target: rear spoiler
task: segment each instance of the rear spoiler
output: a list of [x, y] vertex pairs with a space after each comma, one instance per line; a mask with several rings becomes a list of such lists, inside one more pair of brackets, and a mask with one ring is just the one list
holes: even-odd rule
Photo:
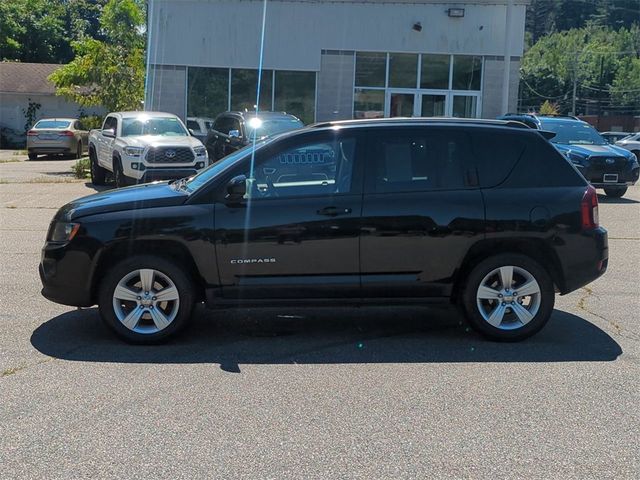
[[545, 139], [549, 140], [555, 137], [556, 135], [556, 133], [551, 131], [542, 130], [538, 130], [539, 132]]

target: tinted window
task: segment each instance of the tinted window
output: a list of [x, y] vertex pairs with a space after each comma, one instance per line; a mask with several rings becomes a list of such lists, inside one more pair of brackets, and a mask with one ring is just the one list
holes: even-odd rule
[[473, 152], [476, 159], [480, 185], [483, 187], [493, 187], [503, 182], [511, 171], [516, 163], [523, 153], [525, 145], [521, 138], [517, 135], [506, 132], [499, 132], [487, 130], [476, 132], [472, 132], [472, 138]]
[[234, 119], [231, 117], [226, 116], [219, 118], [215, 121], [214, 130], [223, 134], [228, 135], [230, 130], [235, 128]]
[[198, 123], [195, 121], [191, 120], [187, 120], [187, 128], [192, 129], [192, 130], [197, 132], [200, 131], [200, 127]]
[[374, 140], [371, 154], [375, 170], [373, 188], [374, 192], [401, 192], [457, 189], [464, 188], [465, 170], [473, 163], [472, 154], [469, 147], [469, 139], [466, 133], [447, 130], [426, 129], [409, 131], [403, 130], [389, 130], [380, 135], [376, 132], [372, 133]]
[[333, 138], [326, 141], [315, 141], [294, 146], [271, 154], [258, 162], [253, 172], [244, 172], [248, 179], [248, 193], [254, 198], [315, 196], [324, 194], [349, 193], [351, 189], [356, 142], [354, 138]]
[[304, 126], [301, 121], [295, 118], [291, 117], [276, 118], [256, 119], [254, 116], [253, 119], [250, 118], [245, 121], [246, 136], [253, 139], [254, 133], [258, 139], [266, 136], [270, 136], [287, 131], [299, 129]]
[[34, 128], [43, 129], [62, 129], [69, 128], [70, 124], [70, 121], [50, 120], [41, 120], [35, 124]]

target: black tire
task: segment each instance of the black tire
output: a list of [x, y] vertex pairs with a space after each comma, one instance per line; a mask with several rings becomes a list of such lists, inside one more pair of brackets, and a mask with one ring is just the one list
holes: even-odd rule
[[37, 160], [38, 156], [36, 153], [28, 153], [28, 159], [34, 161], [32, 160]]
[[627, 187], [605, 187], [604, 190], [606, 195], [613, 198], [619, 198], [623, 196], [627, 191]]
[[114, 183], [116, 188], [120, 188], [124, 187], [128, 185], [127, 178], [124, 174], [120, 160], [116, 158], [113, 162], [113, 175]]
[[[159, 257], [147, 255], [141, 255], [129, 258], [119, 263], [107, 272], [100, 285], [98, 302], [100, 315], [105, 324], [121, 338], [129, 343], [140, 344], [155, 344], [163, 342], [176, 335], [187, 326], [191, 316], [195, 299], [193, 294], [194, 288], [191, 278], [185, 271], [171, 262]], [[179, 304], [174, 320], [164, 328], [154, 333], [142, 333], [129, 329], [119, 320], [114, 307], [113, 295], [118, 283], [129, 274], [140, 269], [152, 269], [168, 277], [176, 287], [179, 297]], [[149, 318], [140, 321], [150, 323], [150, 314], [144, 314]]]
[[[519, 341], [528, 338], [542, 329], [549, 319], [554, 308], [555, 294], [553, 281], [547, 271], [537, 262], [524, 255], [507, 253], [490, 257], [477, 264], [470, 272], [462, 292], [462, 304], [468, 321], [475, 330], [491, 340], [509, 342]], [[517, 322], [515, 312], [506, 304], [505, 324], [501, 324], [499, 328], [492, 325], [483, 317], [478, 306], [477, 293], [481, 283], [488, 274], [503, 266], [514, 266], [527, 272], [537, 281], [540, 291], [538, 308], [533, 318], [523, 325]], [[519, 275], [515, 272], [514, 279]]]
[[91, 181], [93, 185], [101, 186], [106, 184], [107, 170], [100, 166], [97, 161], [97, 157], [94, 149], [90, 147], [89, 151], [90, 165], [90, 169]]
[[78, 141], [75, 156], [74, 154], [74, 159], [81, 159], [82, 157], [83, 150], [82, 147], [82, 141]]

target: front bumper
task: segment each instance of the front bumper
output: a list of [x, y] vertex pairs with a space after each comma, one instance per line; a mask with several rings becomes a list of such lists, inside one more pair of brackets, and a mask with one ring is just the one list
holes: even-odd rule
[[71, 306], [88, 307], [93, 305], [90, 284], [90, 278], [92, 263], [90, 256], [83, 250], [68, 249], [68, 244], [58, 245], [48, 243], [42, 248], [41, 261], [39, 267], [39, 273], [43, 288], [41, 292], [44, 297], [54, 302]]
[[596, 188], [633, 186], [638, 181], [640, 174], [640, 166], [627, 166], [624, 168], [619, 168], [596, 165], [576, 165], [581, 174]]
[[173, 168], [169, 168], [165, 169], [161, 168], [150, 168], [140, 172], [143, 174], [139, 177], [139, 181], [143, 183], [158, 180], [171, 180], [193, 176], [199, 171], [194, 168], [183, 168], [179, 169]]

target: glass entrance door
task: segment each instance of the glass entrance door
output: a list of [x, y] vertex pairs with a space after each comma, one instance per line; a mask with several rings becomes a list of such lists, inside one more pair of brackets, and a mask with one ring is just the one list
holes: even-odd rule
[[414, 116], [415, 102], [415, 93], [410, 93], [394, 91], [387, 91], [385, 114], [386, 117], [410, 117]]
[[440, 94], [420, 94], [420, 109], [419, 116], [426, 117], [441, 117], [446, 116], [447, 110], [447, 95], [444, 93]]
[[478, 95], [468, 95], [452, 94], [452, 99], [451, 116], [459, 118], [476, 118], [477, 116]]

